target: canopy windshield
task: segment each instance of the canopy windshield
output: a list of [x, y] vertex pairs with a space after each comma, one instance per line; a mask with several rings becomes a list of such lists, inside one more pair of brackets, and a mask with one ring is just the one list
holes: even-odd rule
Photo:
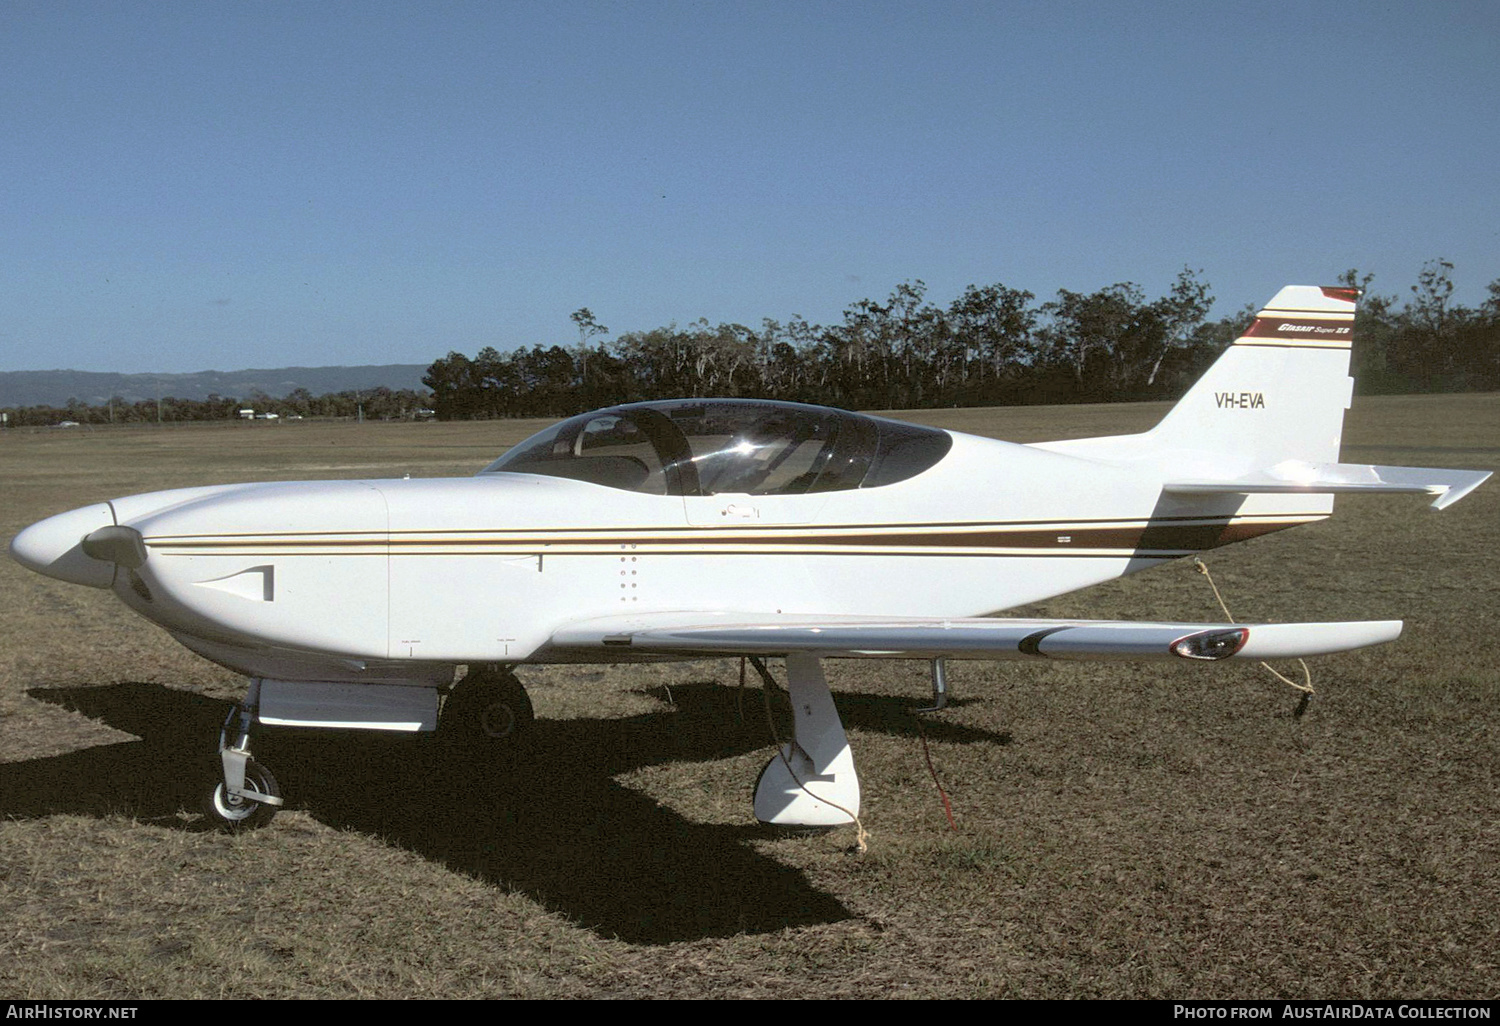
[[676, 400], [625, 405], [581, 415], [546, 429], [517, 445], [483, 471], [539, 474], [585, 481], [621, 489], [659, 495], [709, 495], [721, 493], [783, 495], [874, 487], [908, 479], [936, 464], [950, 450], [952, 439], [945, 431], [809, 405], [753, 400]]

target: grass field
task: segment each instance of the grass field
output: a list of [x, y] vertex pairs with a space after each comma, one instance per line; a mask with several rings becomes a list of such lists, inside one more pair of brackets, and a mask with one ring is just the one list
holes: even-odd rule
[[[19, 998], [234, 997], [1494, 997], [1500, 962], [1500, 486], [1494, 481], [1441, 515], [1415, 497], [1342, 498], [1334, 519], [1208, 554], [1214, 576], [1239, 619], [1406, 619], [1397, 644], [1312, 662], [1316, 695], [1298, 719], [1295, 693], [1254, 667], [955, 664], [956, 707], [924, 721], [934, 761], [952, 799], [958, 830], [948, 828], [909, 708], [928, 700], [924, 663], [831, 662], [828, 672], [860, 767], [869, 852], [853, 852], [848, 830], [802, 839], [765, 837], [750, 817], [749, 791], [770, 750], [758, 688], [739, 693], [737, 661], [640, 667], [522, 668], [540, 718], [535, 759], [512, 769], [457, 768], [424, 739], [269, 735], [258, 749], [281, 777], [289, 806], [267, 830], [235, 836], [210, 831], [195, 810], [218, 722], [243, 685], [102, 593], [45, 579], [0, 560], [0, 995]], [[171, 487], [250, 480], [470, 474], [538, 424], [302, 424], [0, 433], [0, 536], [85, 502]], [[1350, 462], [1500, 468], [1500, 395], [1360, 399], [1348, 418], [1343, 457]], [[1207, 582], [1183, 563], [1046, 603], [1047, 615], [1219, 619]], [[1162, 405], [920, 412], [909, 419], [1020, 441], [1120, 432], [1149, 426]]]

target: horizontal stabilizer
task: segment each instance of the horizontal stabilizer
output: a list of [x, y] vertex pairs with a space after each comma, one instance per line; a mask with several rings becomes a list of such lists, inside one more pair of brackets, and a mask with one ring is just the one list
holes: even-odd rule
[[1401, 621], [1258, 625], [990, 618], [933, 619], [739, 615], [731, 614], [663, 613], [585, 621], [556, 631], [550, 642], [557, 649], [688, 656], [808, 653], [826, 656], [1000, 660], [1033, 657], [1072, 659], [1264, 659], [1322, 655], [1393, 641], [1401, 633]]
[[1178, 494], [1239, 493], [1342, 493], [1371, 492], [1428, 494], [1434, 497], [1432, 509], [1441, 509], [1459, 500], [1490, 477], [1492, 472], [1448, 469], [1286, 461], [1262, 473], [1226, 480], [1198, 480], [1169, 482], [1162, 487], [1164, 492]]

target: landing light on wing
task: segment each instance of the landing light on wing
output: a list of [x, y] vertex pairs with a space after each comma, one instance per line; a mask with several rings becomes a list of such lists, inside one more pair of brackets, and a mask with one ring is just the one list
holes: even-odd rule
[[1231, 657], [1243, 647], [1249, 636], [1249, 628], [1235, 628], [1233, 629], [1199, 632], [1182, 638], [1174, 643], [1172, 647], [1173, 653], [1184, 658], [1203, 660], [1217, 660]]

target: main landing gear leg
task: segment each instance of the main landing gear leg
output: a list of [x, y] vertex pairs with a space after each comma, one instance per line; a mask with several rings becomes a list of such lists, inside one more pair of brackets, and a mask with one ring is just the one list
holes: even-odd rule
[[860, 792], [852, 754], [818, 658], [807, 654], [789, 654], [786, 660], [789, 692], [794, 716], [795, 740], [783, 746], [764, 768], [755, 788], [754, 811], [758, 821], [773, 826], [825, 828], [854, 823], [859, 812]]
[[268, 823], [283, 804], [278, 784], [271, 772], [251, 758], [249, 748], [250, 733], [257, 720], [260, 680], [253, 677], [244, 701], [231, 710], [220, 733], [219, 750], [222, 779], [217, 781], [205, 804], [205, 810], [211, 821], [232, 830], [257, 828]]

